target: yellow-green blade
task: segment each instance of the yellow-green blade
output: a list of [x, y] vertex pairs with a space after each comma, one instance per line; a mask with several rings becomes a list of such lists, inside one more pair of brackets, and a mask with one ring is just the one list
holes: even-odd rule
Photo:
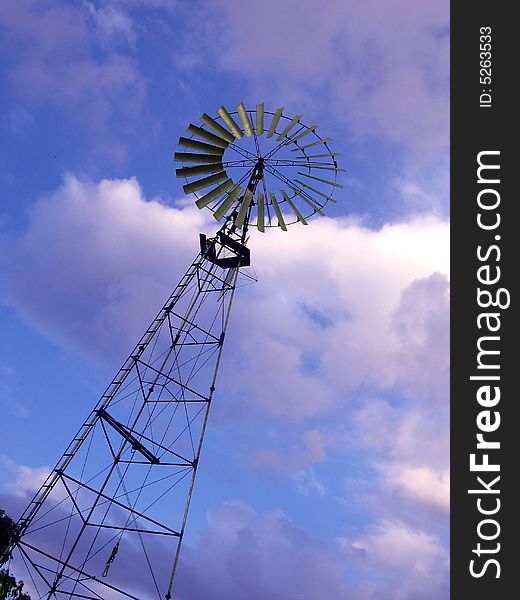
[[235, 221], [236, 227], [241, 229], [243, 225], [246, 215], [252, 200], [253, 192], [248, 188], [245, 193], [240, 207], [239, 213]]
[[309, 224], [307, 222], [301, 213], [288, 196], [284, 190], [281, 190], [285, 200], [286, 200], [289, 205], [295, 214], [297, 218], [301, 223], [305, 225]]
[[236, 139], [240, 139], [243, 137], [243, 133], [239, 126], [233, 118], [229, 113], [223, 105], [222, 107], [218, 109], [218, 113], [234, 135]]
[[202, 128], [192, 124], [190, 124], [187, 129], [188, 132], [217, 146], [225, 149], [229, 144], [229, 142], [221, 137], [210, 132]]
[[314, 158], [327, 157], [332, 157], [339, 156], [342, 154], [340, 153], [322, 153], [324, 154], [309, 155], [305, 155], [296, 157], [297, 160], [302, 160]]
[[283, 140], [284, 138], [293, 128], [300, 120], [303, 115], [296, 115], [288, 124], [282, 132], [276, 139], [279, 141]]
[[205, 113], [200, 117], [201, 121], [214, 131], [221, 137], [225, 140], [230, 143], [234, 142], [235, 138], [232, 134], [211, 117]]
[[243, 125], [245, 133], [249, 137], [253, 135], [253, 128], [249, 116], [243, 103], [240, 103], [237, 107], [237, 111]]
[[276, 198], [275, 194], [271, 191], [270, 194], [271, 201], [277, 217], [279, 226], [280, 226], [283, 231], [287, 231], [287, 227]]
[[336, 200], [332, 198], [332, 197], [301, 181], [295, 178], [295, 182], [306, 188], [311, 190], [321, 196], [332, 202], [336, 203]]
[[307, 127], [307, 129], [305, 129], [300, 133], [294, 137], [289, 139], [284, 143], [289, 144], [294, 144], [303, 137], [311, 133], [317, 129], [318, 129], [318, 125], [312, 125], [311, 127]]
[[304, 201], [319, 214], [325, 217], [325, 213], [321, 210], [321, 208], [319, 205], [315, 203], [314, 199], [312, 200], [305, 195], [301, 189], [297, 189], [292, 187], [291, 188], [297, 195], [301, 197], [303, 201]]
[[264, 131], [264, 103], [261, 103], [256, 105], [256, 134], [258, 135], [262, 135]]
[[183, 186], [184, 193], [188, 194], [220, 182], [227, 179], [227, 175], [225, 171], [220, 172], [209, 176], [189, 183]]
[[342, 168], [329, 166], [315, 165], [310, 165], [303, 163], [300, 165], [303, 167], [309, 167], [309, 165], [312, 169], [316, 169], [325, 170], [339, 172], [346, 172], [346, 170]]
[[228, 179], [222, 183], [218, 186], [197, 200], [195, 204], [200, 209], [202, 209], [229, 189], [235, 184], [231, 179]]
[[196, 153], [192, 153], [176, 152], [174, 155], [174, 160], [181, 162], [187, 162], [208, 164], [215, 163], [221, 160], [220, 158], [214, 155], [202, 154]]
[[334, 187], [343, 188], [344, 186], [333, 181], [328, 180], [320, 178], [304, 172], [298, 172], [298, 174], [309, 177], [310, 178], [321, 182], [327, 184], [334, 186]]
[[265, 233], [265, 214], [264, 193], [259, 192], [258, 198], [257, 213], [257, 227], [260, 232]]
[[314, 131], [318, 128], [318, 125], [314, 125], [312, 126], [307, 128], [296, 136], [287, 140], [285, 144], [286, 145], [291, 143], [295, 143], [302, 138], [310, 133]]
[[291, 150], [293, 152], [295, 152], [299, 150], [303, 150], [324, 143], [331, 141], [332, 141], [333, 138], [325, 138], [314, 142]]
[[268, 132], [266, 136], [268, 138], [274, 135], [276, 128], [281, 117], [284, 109], [284, 107], [276, 109], [276, 110], [269, 128]]
[[176, 174], [177, 178], [194, 176], [198, 175], [212, 173], [224, 170], [221, 162], [218, 163], [216, 163], [205, 165], [200, 165], [192, 167], [185, 167], [176, 169]]
[[240, 185], [236, 184], [228, 193], [224, 200], [218, 207], [213, 214], [216, 220], [220, 221], [219, 220], [223, 218], [228, 210], [232, 205], [236, 199], [241, 194], [243, 190]]
[[210, 144], [200, 142], [191, 138], [181, 137], [179, 139], [179, 145], [190, 149], [199, 151], [220, 156], [222, 156], [224, 152], [224, 148], [220, 147]]

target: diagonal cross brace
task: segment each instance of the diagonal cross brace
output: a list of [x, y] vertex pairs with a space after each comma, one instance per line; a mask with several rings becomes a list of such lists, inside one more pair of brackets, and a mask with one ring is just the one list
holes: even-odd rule
[[126, 427], [113, 418], [104, 408], [97, 410], [97, 414], [126, 440], [130, 443], [133, 449], [139, 452], [152, 464], [157, 464], [161, 461], [135, 438]]

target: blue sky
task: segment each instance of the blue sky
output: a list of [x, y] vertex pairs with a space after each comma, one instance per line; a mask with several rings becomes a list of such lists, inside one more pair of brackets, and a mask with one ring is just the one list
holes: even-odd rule
[[335, 0], [318, 5], [307, 0], [225, 1], [116, 0], [110, 1], [8, 0], [0, 5], [0, 62], [1, 198], [0, 371], [2, 504], [20, 507], [65, 445], [196, 252], [199, 231], [214, 232], [217, 222], [184, 198], [172, 158], [179, 135], [204, 112], [263, 102], [272, 110], [279, 106], [319, 124], [322, 135], [331, 135], [346, 172], [327, 217], [251, 238], [252, 255], [259, 283], [240, 292], [234, 309], [220, 382], [194, 498], [178, 585], [178, 600], [264, 598], [442, 599], [448, 597], [448, 265], [449, 3], [369, 0], [363, 3]]

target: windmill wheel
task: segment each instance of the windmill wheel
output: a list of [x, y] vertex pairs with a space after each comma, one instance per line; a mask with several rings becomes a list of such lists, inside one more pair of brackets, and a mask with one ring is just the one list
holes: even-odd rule
[[174, 160], [181, 162], [183, 167], [176, 169], [177, 178], [185, 178], [184, 193], [194, 193], [198, 209], [209, 208], [218, 221], [233, 215], [235, 227], [242, 228], [256, 226], [261, 233], [268, 227], [279, 227], [286, 232], [288, 225], [300, 222], [306, 226], [308, 219], [317, 213], [323, 215], [323, 209], [328, 202], [334, 202], [333, 195], [335, 188], [342, 187], [336, 180], [339, 169], [336, 158], [339, 154], [331, 151], [329, 144], [332, 138], [323, 138], [316, 133], [317, 125], [307, 126], [301, 121], [302, 115], [290, 117], [283, 114], [283, 107], [273, 112], [264, 110], [264, 104], [257, 104], [254, 110], [248, 110], [242, 102], [232, 114], [221, 106], [215, 119], [205, 113], [200, 118], [201, 126], [190, 124], [187, 130], [191, 137], [180, 137], [179, 144], [184, 150], [175, 153]]

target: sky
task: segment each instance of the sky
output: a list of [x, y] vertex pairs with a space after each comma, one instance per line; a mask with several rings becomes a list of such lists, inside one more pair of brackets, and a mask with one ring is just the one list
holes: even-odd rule
[[0, 5], [0, 271], [0, 411], [0, 505], [15, 511], [23, 508], [197, 252], [198, 232], [216, 232], [217, 222], [185, 197], [172, 160], [178, 138], [204, 111], [213, 116], [222, 104], [231, 110], [242, 101], [250, 108], [261, 102], [320, 124], [320, 133], [331, 137], [345, 172], [327, 215], [282, 231], [252, 234], [250, 244], [258, 283], [238, 291], [190, 514], [176, 590], [178, 600], [316, 600], [441, 600], [449, 598], [449, 406], [448, 402], [449, 186], [449, 10], [447, 1], [371, 0], [363, 1], [253, 0], [4, 0]]

